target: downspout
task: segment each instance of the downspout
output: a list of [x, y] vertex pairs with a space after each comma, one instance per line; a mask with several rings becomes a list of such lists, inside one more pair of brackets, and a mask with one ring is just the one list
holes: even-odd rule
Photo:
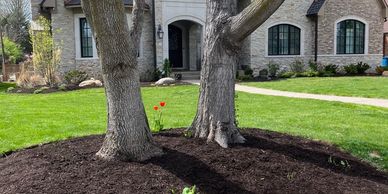
[[152, 15], [153, 31], [153, 44], [154, 60], [154, 69], [156, 72], [157, 66], [157, 56], [156, 39], [156, 27], [155, 10], [155, 0], [152, 0]]
[[318, 15], [317, 13], [314, 17], [315, 25], [315, 43], [314, 47], [315, 45], [314, 52], [314, 61], [317, 62], [318, 62]]

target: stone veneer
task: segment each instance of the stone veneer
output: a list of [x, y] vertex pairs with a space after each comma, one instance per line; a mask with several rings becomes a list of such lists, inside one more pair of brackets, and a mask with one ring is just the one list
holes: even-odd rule
[[[271, 61], [285, 66], [293, 62], [297, 59], [307, 62], [311, 59], [313, 59], [314, 51], [314, 21], [307, 17], [306, 16], [307, 11], [314, 0], [286, 0], [278, 10], [261, 26], [251, 35], [251, 66], [254, 71], [254, 74], [258, 74], [261, 69], [267, 68], [267, 64]], [[301, 55], [295, 56], [268, 56], [268, 29], [273, 26], [280, 24], [290, 24], [299, 27], [301, 30]]]

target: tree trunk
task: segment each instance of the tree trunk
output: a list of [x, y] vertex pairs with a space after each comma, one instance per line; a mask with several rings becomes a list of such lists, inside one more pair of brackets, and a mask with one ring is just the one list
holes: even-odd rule
[[114, 159], [136, 161], [143, 161], [162, 154], [162, 150], [153, 142], [148, 122], [141, 97], [139, 72], [137, 61], [137, 56], [142, 28], [143, 9], [145, 4], [143, 0], [135, 0], [133, 10], [133, 26], [131, 30], [129, 29], [122, 0], [83, 0], [82, 2], [84, 11], [93, 31], [96, 42], [102, 68], [104, 84], [107, 99], [108, 115], [107, 133], [103, 144], [100, 150], [97, 154], [100, 158], [110, 160]]
[[236, 0], [207, 0], [207, 9], [206, 28], [204, 46], [204, 54], [202, 64], [200, 93], [196, 116], [189, 130], [193, 131], [194, 137], [201, 138], [207, 138], [208, 142], [214, 141], [226, 149], [230, 144], [239, 143], [244, 143], [245, 139], [241, 134], [236, 125], [235, 110], [235, 81], [236, 69], [234, 68], [237, 63], [239, 53], [242, 45], [242, 41], [248, 36], [273, 14], [283, 2], [285, 0], [253, 0], [241, 13], [237, 14], [238, 6]]
[[5, 53], [4, 43], [3, 34], [3, 29], [4, 28], [0, 27], [0, 39], [2, 51], [2, 60], [1, 71], [3, 72], [1, 72], [3, 75], [4, 80], [5, 78]]

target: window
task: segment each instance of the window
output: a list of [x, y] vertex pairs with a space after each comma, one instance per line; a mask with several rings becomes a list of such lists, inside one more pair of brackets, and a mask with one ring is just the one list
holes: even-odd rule
[[90, 26], [87, 21], [86, 18], [80, 18], [80, 29], [81, 55], [82, 58], [89, 58], [93, 57], [93, 39], [91, 30]]
[[268, 55], [300, 55], [301, 35], [301, 30], [297, 27], [292, 25], [284, 24], [280, 24], [282, 25], [277, 25], [270, 28], [268, 33], [269, 37], [268, 44]]
[[365, 48], [365, 24], [359, 21], [355, 20], [346, 20], [337, 24], [337, 43], [336, 48], [337, 46], [337, 54], [364, 54]]

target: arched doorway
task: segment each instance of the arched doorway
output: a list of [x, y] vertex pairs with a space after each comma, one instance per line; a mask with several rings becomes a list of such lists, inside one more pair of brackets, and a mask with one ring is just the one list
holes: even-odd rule
[[168, 27], [168, 56], [174, 70], [195, 71], [200, 70], [201, 57], [202, 49], [202, 43], [203, 29], [202, 25], [192, 21], [186, 20], [180, 20], [169, 24]]
[[172, 65], [172, 68], [183, 68], [183, 50], [182, 39], [182, 31], [179, 27], [172, 25], [170, 25], [168, 30], [169, 44], [169, 59]]

